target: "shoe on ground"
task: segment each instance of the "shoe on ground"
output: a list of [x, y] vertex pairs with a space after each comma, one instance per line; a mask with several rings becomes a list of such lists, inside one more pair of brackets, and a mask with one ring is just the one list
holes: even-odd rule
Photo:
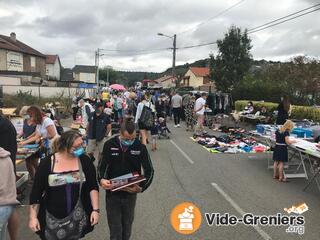
[[180, 124], [179, 124], [176, 126], [180, 128]]

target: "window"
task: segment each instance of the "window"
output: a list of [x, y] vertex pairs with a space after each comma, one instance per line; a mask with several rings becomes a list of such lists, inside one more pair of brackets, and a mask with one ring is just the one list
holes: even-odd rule
[[31, 68], [35, 68], [36, 66], [36, 62], [35, 57], [31, 56], [30, 58]]

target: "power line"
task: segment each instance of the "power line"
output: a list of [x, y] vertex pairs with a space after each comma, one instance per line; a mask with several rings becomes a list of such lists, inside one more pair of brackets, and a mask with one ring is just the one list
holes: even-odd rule
[[252, 31], [265, 26], [273, 23], [278, 21], [289, 17], [305, 11], [315, 7], [320, 6], [320, 3], [309, 7], [296, 12], [290, 14], [280, 18], [274, 20], [267, 23], [263, 24], [259, 26], [257, 26], [248, 30], [248, 31]]
[[[196, 26], [185, 31], [179, 33], [176, 35], [186, 33], [186, 32], [194, 30], [198, 28], [202, 25], [220, 16], [229, 11], [240, 4], [246, 0], [241, 0], [236, 3], [225, 9], [214, 16], [200, 23]], [[99, 49], [102, 51], [108, 52], [133, 53], [139, 53], [159, 51], [171, 50], [173, 48], [160, 48], [158, 49], [148, 49], [130, 50], [126, 50], [108, 49]]]
[[319, 10], [320, 10], [320, 8], [319, 8], [312, 10], [305, 13], [301, 14], [295, 16], [284, 20], [279, 22], [273, 23], [275, 24], [268, 25], [264, 27], [260, 28], [256, 30], [248, 30], [248, 34], [250, 34], [261, 31], [268, 28], [279, 25], [280, 24], [284, 23], [289, 21], [303, 16]]
[[199, 27], [207, 22], [208, 22], [220, 16], [229, 11], [235, 7], [239, 5], [246, 0], [241, 0], [231, 6], [227, 8], [210, 18], [200, 23], [194, 27], [186, 30], [182, 32], [176, 34], [178, 35], [183, 34], [190, 31], [193, 31], [199, 28]]
[[[151, 51], [149, 52], [142, 52], [132, 53], [134, 52], [130, 53], [130, 52], [126, 54], [123, 52], [119, 53], [118, 55], [115, 51], [115, 53], [104, 53], [99, 56], [119, 57], [126, 57], [139, 56], [146, 55], [157, 54], [161, 52], [159, 51]], [[123, 55], [124, 53], [125, 54], [125, 55]], [[123, 53], [123, 54], [120, 54], [122, 53]]]
[[[320, 10], [320, 8], [317, 8], [310, 11], [306, 11], [319, 6], [320, 6], [320, 3], [287, 15], [283, 17], [279, 18], [276, 19], [261, 25], [255, 27], [248, 30], [248, 34], [256, 33], [257, 32], [276, 26], [303, 16], [317, 11]], [[149, 49], [131, 50], [127, 50], [105, 49], [101, 49], [103, 53], [103, 51], [107, 52], [130, 53], [135, 53], [130, 55], [130, 56], [134, 56], [152, 54], [162, 51], [171, 50], [173, 48], [169, 47], [167, 48]], [[217, 40], [212, 42], [204, 43], [186, 46], [182, 47], [178, 47], [177, 50], [189, 49], [199, 47], [207, 46], [217, 44]], [[219, 16], [233, 8], [243, 2], [245, 0], [242, 0], [219, 13], [215, 16], [207, 20], [208, 21]], [[102, 55], [113, 56], [117, 56], [119, 55], [104, 54]], [[206, 22], [201, 22], [196, 28], [205, 23]], [[188, 30], [183, 32], [179, 34], [181, 34], [191, 30]]]
[[[257, 32], [276, 26], [294, 19], [298, 18], [316, 11], [320, 10], [320, 8], [317, 8], [307, 12], [297, 15], [298, 13], [303, 12], [307, 10], [315, 7], [320, 5], [320, 4], [317, 4], [310, 7], [296, 12], [285, 16], [274, 20], [265, 24], [263, 24], [261, 25], [248, 30], [248, 34], [256, 33]], [[213, 41], [215, 42], [211, 42], [194, 45], [176, 48], [179, 50], [184, 49], [188, 49], [192, 48], [205, 46], [217, 44], [217, 41]], [[294, 17], [288, 18], [288, 17], [292, 16], [295, 15]], [[286, 19], [284, 20], [281, 19]], [[281, 21], [279, 22], [280, 19]]]
[[103, 53], [104, 51], [107, 52], [118, 52], [123, 53], [121, 52], [126, 53], [137, 53], [152, 52], [159, 51], [170, 50], [173, 48], [160, 48], [156, 49], [146, 49], [130, 50], [126, 50], [110, 49], [100, 49]]

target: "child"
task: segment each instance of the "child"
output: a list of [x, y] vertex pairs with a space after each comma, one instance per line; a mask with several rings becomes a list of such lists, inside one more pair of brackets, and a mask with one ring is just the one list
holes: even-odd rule
[[167, 124], [165, 118], [160, 117], [159, 120], [159, 125], [161, 132], [161, 134], [167, 136], [167, 133], [171, 133], [171, 132], [167, 126]]
[[[274, 165], [274, 174], [272, 178], [277, 179], [281, 182], [287, 182], [287, 180], [284, 176], [283, 170], [284, 164], [284, 162], [288, 162], [288, 152], [287, 145], [289, 145], [298, 142], [295, 140], [290, 140], [289, 137], [290, 133], [294, 127], [294, 125], [292, 121], [288, 120], [284, 123], [284, 125], [280, 127], [280, 129], [276, 131], [276, 144], [273, 155]], [[278, 166], [279, 168], [279, 174], [277, 174]]]
[[152, 147], [151, 151], [152, 150], [153, 151], [157, 150], [157, 139], [159, 131], [159, 123], [157, 119], [155, 117], [155, 122], [153, 127], [152, 127], [150, 131], [151, 131]]

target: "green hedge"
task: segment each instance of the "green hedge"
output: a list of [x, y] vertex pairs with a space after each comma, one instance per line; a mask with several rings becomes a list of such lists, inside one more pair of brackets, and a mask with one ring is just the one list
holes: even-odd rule
[[[307, 119], [319, 122], [320, 120], [320, 108], [311, 107], [303, 106], [297, 106], [293, 105], [292, 108], [291, 118], [294, 119], [298, 119], [302, 120], [303, 119]], [[257, 110], [261, 109], [262, 105], [266, 107], [268, 112], [272, 112], [277, 109], [278, 104], [276, 103], [268, 102], [252, 101], [254, 105], [254, 108]], [[235, 102], [235, 109], [238, 111], [242, 111], [250, 100], [239, 100]]]

